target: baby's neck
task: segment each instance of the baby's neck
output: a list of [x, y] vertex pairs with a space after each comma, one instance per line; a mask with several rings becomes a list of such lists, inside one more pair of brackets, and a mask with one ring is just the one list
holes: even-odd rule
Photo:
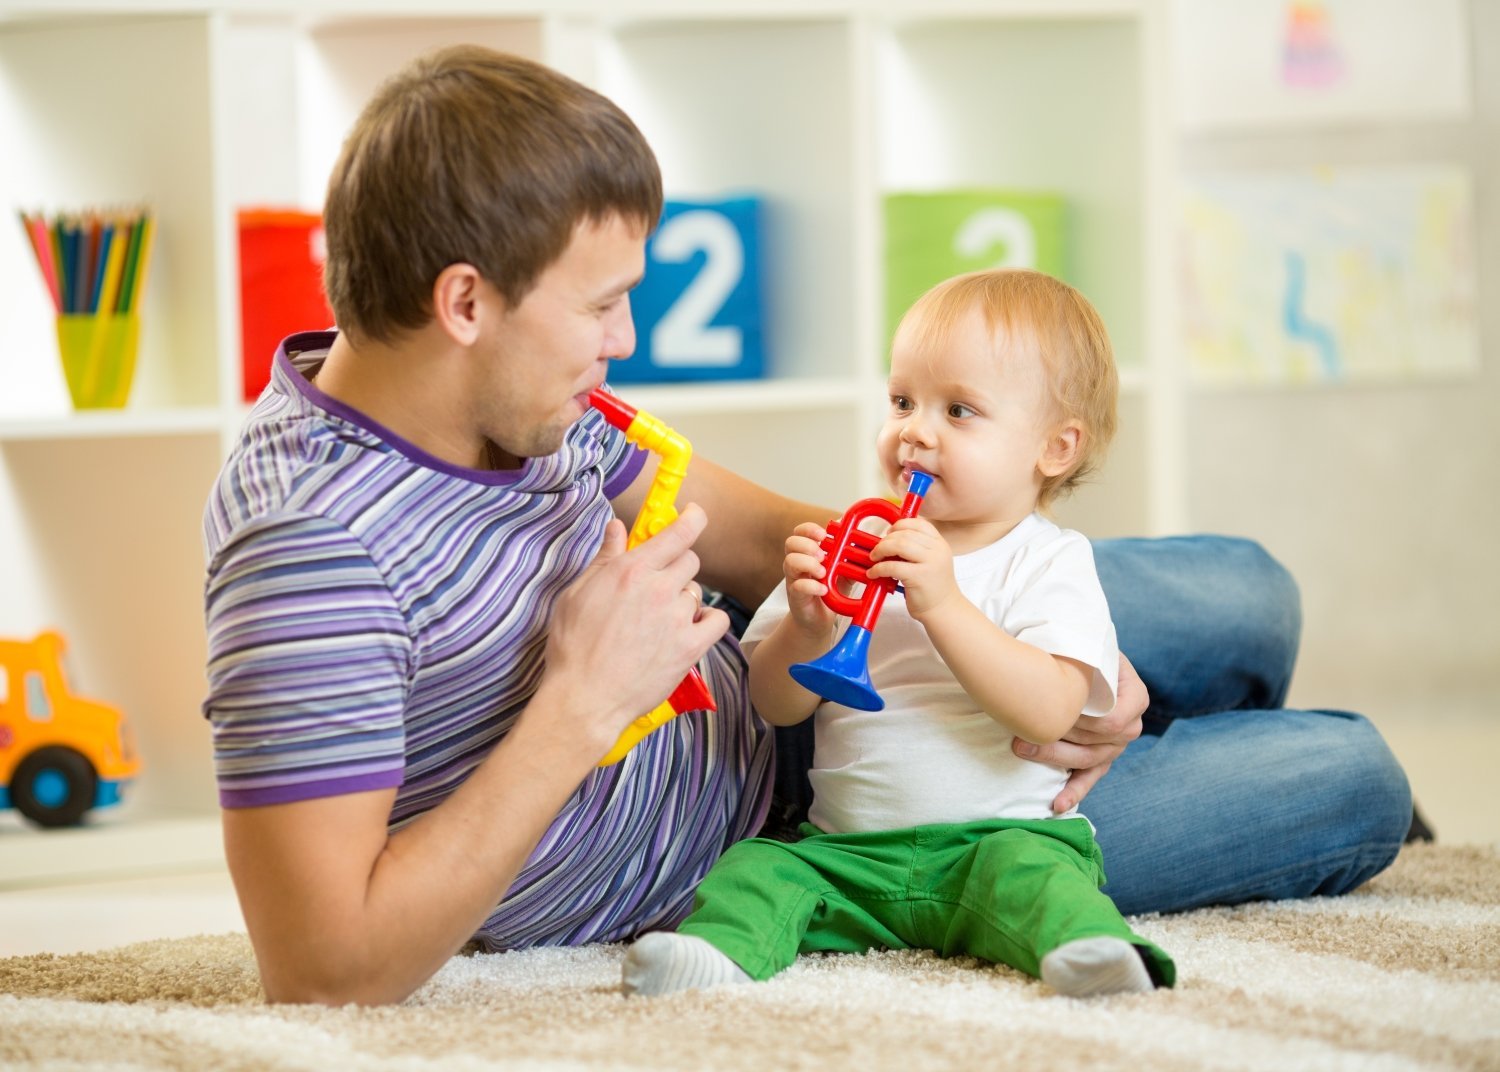
[[971, 553], [993, 544], [1011, 532], [1030, 512], [1017, 518], [986, 520], [945, 521], [933, 520], [933, 525], [944, 538], [955, 556]]

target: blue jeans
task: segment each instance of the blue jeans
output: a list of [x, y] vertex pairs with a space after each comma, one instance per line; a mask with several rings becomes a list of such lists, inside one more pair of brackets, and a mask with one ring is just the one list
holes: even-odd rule
[[[1301, 624], [1299, 593], [1289, 573], [1254, 542], [1226, 537], [1102, 540], [1095, 544], [1096, 560], [1124, 651], [1152, 695], [1142, 737], [1131, 744], [1079, 807], [1095, 824], [1108, 881], [1104, 888], [1124, 914], [1183, 910], [1206, 905], [1348, 892], [1385, 868], [1396, 857], [1411, 820], [1411, 797], [1405, 774], [1374, 727], [1357, 713], [1282, 710], [1296, 656]], [[812, 757], [809, 721], [778, 734], [778, 796], [786, 799], [805, 791], [805, 771]]]

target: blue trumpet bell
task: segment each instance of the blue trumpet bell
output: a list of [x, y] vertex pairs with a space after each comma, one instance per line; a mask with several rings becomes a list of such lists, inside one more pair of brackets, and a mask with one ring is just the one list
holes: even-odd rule
[[791, 677], [805, 688], [829, 700], [853, 709], [875, 711], [883, 709], [884, 702], [872, 685], [868, 669], [868, 652], [872, 632], [852, 623], [837, 645], [817, 660], [792, 665], [789, 669]]

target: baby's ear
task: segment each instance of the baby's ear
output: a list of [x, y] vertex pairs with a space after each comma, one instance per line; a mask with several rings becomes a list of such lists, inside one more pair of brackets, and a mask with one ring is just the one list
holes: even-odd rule
[[1086, 432], [1080, 422], [1071, 419], [1051, 429], [1036, 467], [1044, 477], [1056, 477], [1067, 473], [1077, 465], [1085, 440]]

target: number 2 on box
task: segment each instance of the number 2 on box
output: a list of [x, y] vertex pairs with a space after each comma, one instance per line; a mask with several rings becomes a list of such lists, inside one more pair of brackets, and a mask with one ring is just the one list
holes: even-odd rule
[[654, 327], [651, 337], [651, 350], [657, 365], [697, 365], [732, 366], [741, 361], [743, 342], [740, 328], [711, 324], [743, 276], [745, 255], [741, 239], [730, 220], [721, 214], [704, 210], [683, 212], [664, 223], [653, 243], [654, 258], [669, 263], [684, 263], [700, 250], [706, 254], [704, 265]]

